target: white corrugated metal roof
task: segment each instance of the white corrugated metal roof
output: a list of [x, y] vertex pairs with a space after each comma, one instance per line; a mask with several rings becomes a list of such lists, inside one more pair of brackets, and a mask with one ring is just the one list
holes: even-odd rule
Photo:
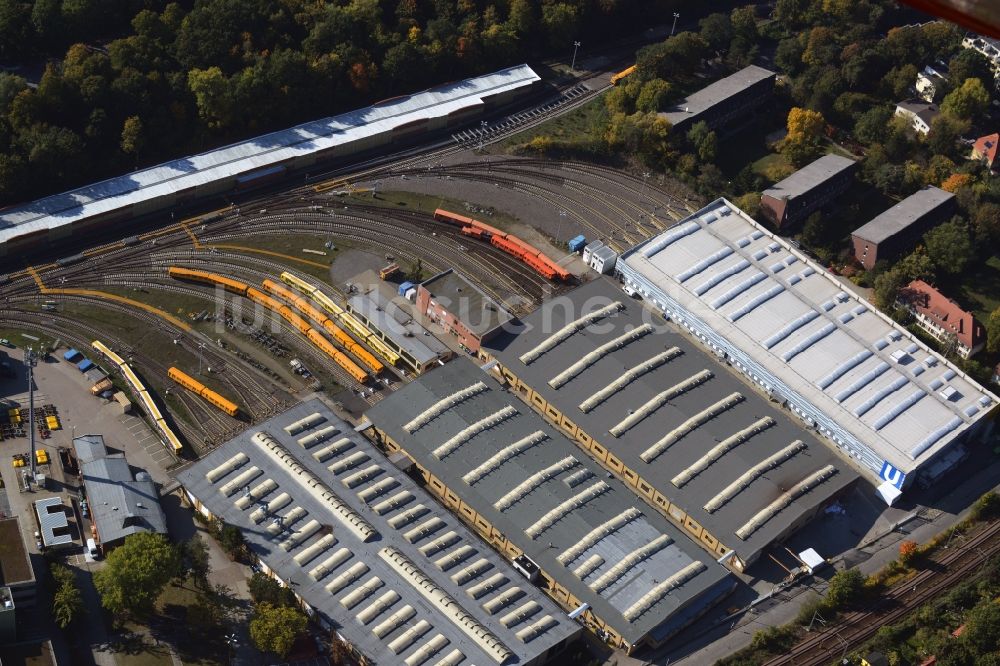
[[197, 155], [183, 158], [11, 208], [0, 214], [0, 244], [16, 237], [73, 223], [86, 218], [276, 164], [379, 134], [421, 119], [446, 116], [460, 109], [482, 104], [482, 97], [515, 90], [541, 80], [528, 65], [519, 65], [490, 74], [448, 84], [365, 108], [307, 123]]
[[[693, 222], [697, 228], [666, 243], [672, 229], [629, 252], [622, 260], [778, 379], [899, 470], [912, 471], [996, 406], [998, 398], [960, 371], [800, 253], [766, 231], [722, 198], [677, 225]], [[955, 390], [947, 399], [940, 392], [945, 385]]]
[[72, 542], [72, 535], [70, 531], [65, 507], [60, 497], [51, 497], [34, 502], [35, 509], [39, 522], [42, 541], [46, 547], [68, 544]]

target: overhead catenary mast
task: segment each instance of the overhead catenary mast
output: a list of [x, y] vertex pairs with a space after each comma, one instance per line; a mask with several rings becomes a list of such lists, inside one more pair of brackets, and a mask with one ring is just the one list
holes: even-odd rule
[[27, 368], [27, 375], [29, 402], [29, 436], [30, 448], [29, 452], [30, 460], [30, 477], [28, 485], [34, 483], [37, 471], [36, 466], [34, 406], [34, 396], [33, 369], [35, 362], [34, 352], [32, 348], [28, 347], [25, 353], [25, 364]]

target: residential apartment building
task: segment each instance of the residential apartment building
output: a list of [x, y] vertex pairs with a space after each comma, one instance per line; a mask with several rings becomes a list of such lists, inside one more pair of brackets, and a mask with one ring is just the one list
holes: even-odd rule
[[772, 98], [776, 73], [754, 65], [751, 65], [702, 89], [677, 103], [673, 108], [659, 114], [670, 122], [675, 131], [685, 133], [696, 123], [702, 121], [706, 122], [710, 129], [718, 131], [727, 127], [746, 117]]
[[919, 98], [912, 98], [897, 103], [894, 115], [906, 118], [913, 130], [921, 135], [925, 135], [929, 133], [933, 120], [941, 113], [937, 105]]
[[963, 309], [932, 286], [921, 280], [914, 280], [901, 290], [896, 302], [912, 313], [918, 326], [944, 345], [946, 354], [954, 344], [954, 351], [962, 358], [967, 359], [982, 349], [986, 340], [986, 334], [984, 326], [976, 320], [973, 314]]
[[857, 165], [856, 161], [837, 155], [829, 154], [823, 156], [762, 192], [761, 215], [781, 230], [798, 225], [808, 216], [847, 190], [851, 185]]
[[947, 219], [955, 212], [955, 198], [953, 194], [932, 186], [927, 186], [882, 213], [851, 234], [855, 258], [867, 269], [872, 269], [877, 261], [893, 259], [912, 248], [926, 231]]

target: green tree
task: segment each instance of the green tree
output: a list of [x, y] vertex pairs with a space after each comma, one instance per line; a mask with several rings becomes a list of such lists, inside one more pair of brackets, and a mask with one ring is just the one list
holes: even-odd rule
[[987, 336], [987, 341], [986, 348], [989, 353], [995, 353], [1000, 352], [1000, 307], [991, 312], [986, 324]]
[[195, 580], [201, 587], [206, 588], [208, 584], [208, 578], [211, 568], [208, 546], [200, 535], [196, 534], [181, 545], [181, 552], [183, 567]]
[[760, 203], [761, 195], [756, 192], [749, 192], [737, 197], [734, 203], [737, 207], [752, 218], [756, 218], [760, 210]]
[[548, 36], [549, 42], [552, 47], [569, 49], [574, 39], [580, 33], [580, 17], [576, 6], [563, 2], [550, 3], [542, 4], [542, 24]]
[[177, 549], [161, 534], [143, 532], [127, 536], [123, 544], [110, 552], [106, 559], [105, 566], [93, 575], [94, 584], [101, 597], [103, 606], [117, 617], [143, 616], [149, 613], [160, 593], [169, 581], [177, 575], [180, 565]]
[[901, 270], [894, 269], [885, 272], [875, 277], [873, 295], [875, 303], [884, 311], [889, 311], [894, 307], [896, 299], [900, 291], [909, 281]]
[[953, 87], [958, 87], [968, 79], [973, 78], [983, 81], [990, 81], [993, 77], [991, 62], [984, 55], [972, 49], [960, 49], [958, 53], [949, 60], [949, 84]]
[[291, 589], [280, 584], [273, 578], [262, 572], [254, 572], [248, 583], [248, 590], [253, 601], [257, 604], [269, 604], [275, 607], [295, 606], [297, 602]]
[[670, 84], [660, 78], [654, 78], [643, 83], [639, 94], [635, 101], [635, 106], [638, 111], [645, 112], [655, 112], [660, 110], [665, 104], [670, 92]]
[[714, 161], [717, 149], [717, 140], [715, 132], [710, 130], [706, 122], [700, 121], [693, 125], [686, 135], [689, 142], [696, 152], [700, 161], [705, 163]]
[[990, 95], [981, 81], [975, 78], [968, 78], [960, 86], [944, 97], [941, 106], [943, 112], [965, 120], [977, 120], [987, 108], [990, 102]]
[[199, 115], [209, 127], [221, 129], [227, 128], [233, 123], [235, 111], [235, 100], [230, 89], [229, 82], [219, 67], [213, 66], [206, 69], [192, 69], [188, 74], [187, 80], [190, 91], [194, 96]]
[[137, 116], [130, 116], [124, 120], [120, 143], [122, 151], [133, 156], [137, 159], [140, 152], [145, 144], [142, 120]]
[[852, 568], [837, 572], [830, 580], [826, 594], [827, 602], [835, 608], [848, 608], [860, 601], [864, 591], [864, 577], [858, 569]]
[[275, 607], [265, 603], [257, 606], [253, 617], [250, 622], [250, 636], [255, 647], [266, 652], [272, 652], [281, 657], [286, 656], [294, 644], [295, 640], [304, 632], [307, 622], [306, 616], [299, 609], [284, 607]]
[[741, 7], [737, 7], [732, 10], [730, 14], [730, 20], [734, 33], [735, 39], [742, 39], [748, 42], [756, 42], [759, 38], [759, 32], [757, 26], [755, 14], [755, 8], [752, 4]]
[[966, 624], [966, 629], [961, 636], [961, 640], [971, 647], [977, 656], [984, 656], [996, 650], [997, 646], [997, 638], [1000, 634], [1000, 604], [995, 603], [993, 599], [987, 599], [977, 604], [968, 614]]
[[54, 583], [54, 589], [52, 605], [52, 616], [59, 627], [64, 629], [74, 622], [85, 610], [81, 591], [77, 585], [75, 576], [69, 568], [57, 563], [52, 563], [50, 570]]
[[854, 135], [858, 140], [867, 145], [879, 142], [881, 142], [884, 137], [886, 126], [893, 117], [893, 109], [887, 106], [877, 106], [868, 110], [861, 114], [854, 126]]
[[716, 12], [709, 15], [699, 21], [699, 34], [704, 41], [715, 51], [723, 51], [728, 47], [735, 33], [729, 15]]
[[961, 274], [972, 257], [973, 249], [968, 227], [959, 217], [939, 225], [924, 235], [924, 243], [929, 257], [939, 274], [949, 274], [956, 275]]
[[219, 540], [222, 547], [234, 560], [239, 558], [245, 550], [245, 541], [242, 532], [235, 526], [228, 524], [224, 524], [219, 533]]

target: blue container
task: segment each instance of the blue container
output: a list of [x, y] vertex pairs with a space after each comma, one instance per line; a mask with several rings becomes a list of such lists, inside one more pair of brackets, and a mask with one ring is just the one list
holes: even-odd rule
[[575, 253], [581, 251], [586, 244], [586, 240], [583, 235], [579, 235], [569, 240], [567, 244], [569, 251]]
[[85, 372], [94, 367], [94, 363], [88, 359], [84, 359], [84, 360], [80, 362], [77, 366], [80, 372]]
[[398, 290], [398, 295], [406, 297], [405, 296], [408, 291], [416, 286], [412, 281], [406, 281], [399, 285]]
[[80, 355], [80, 351], [73, 349], [71, 349], [66, 352], [63, 355], [64, 360], [68, 361], [72, 361]]

